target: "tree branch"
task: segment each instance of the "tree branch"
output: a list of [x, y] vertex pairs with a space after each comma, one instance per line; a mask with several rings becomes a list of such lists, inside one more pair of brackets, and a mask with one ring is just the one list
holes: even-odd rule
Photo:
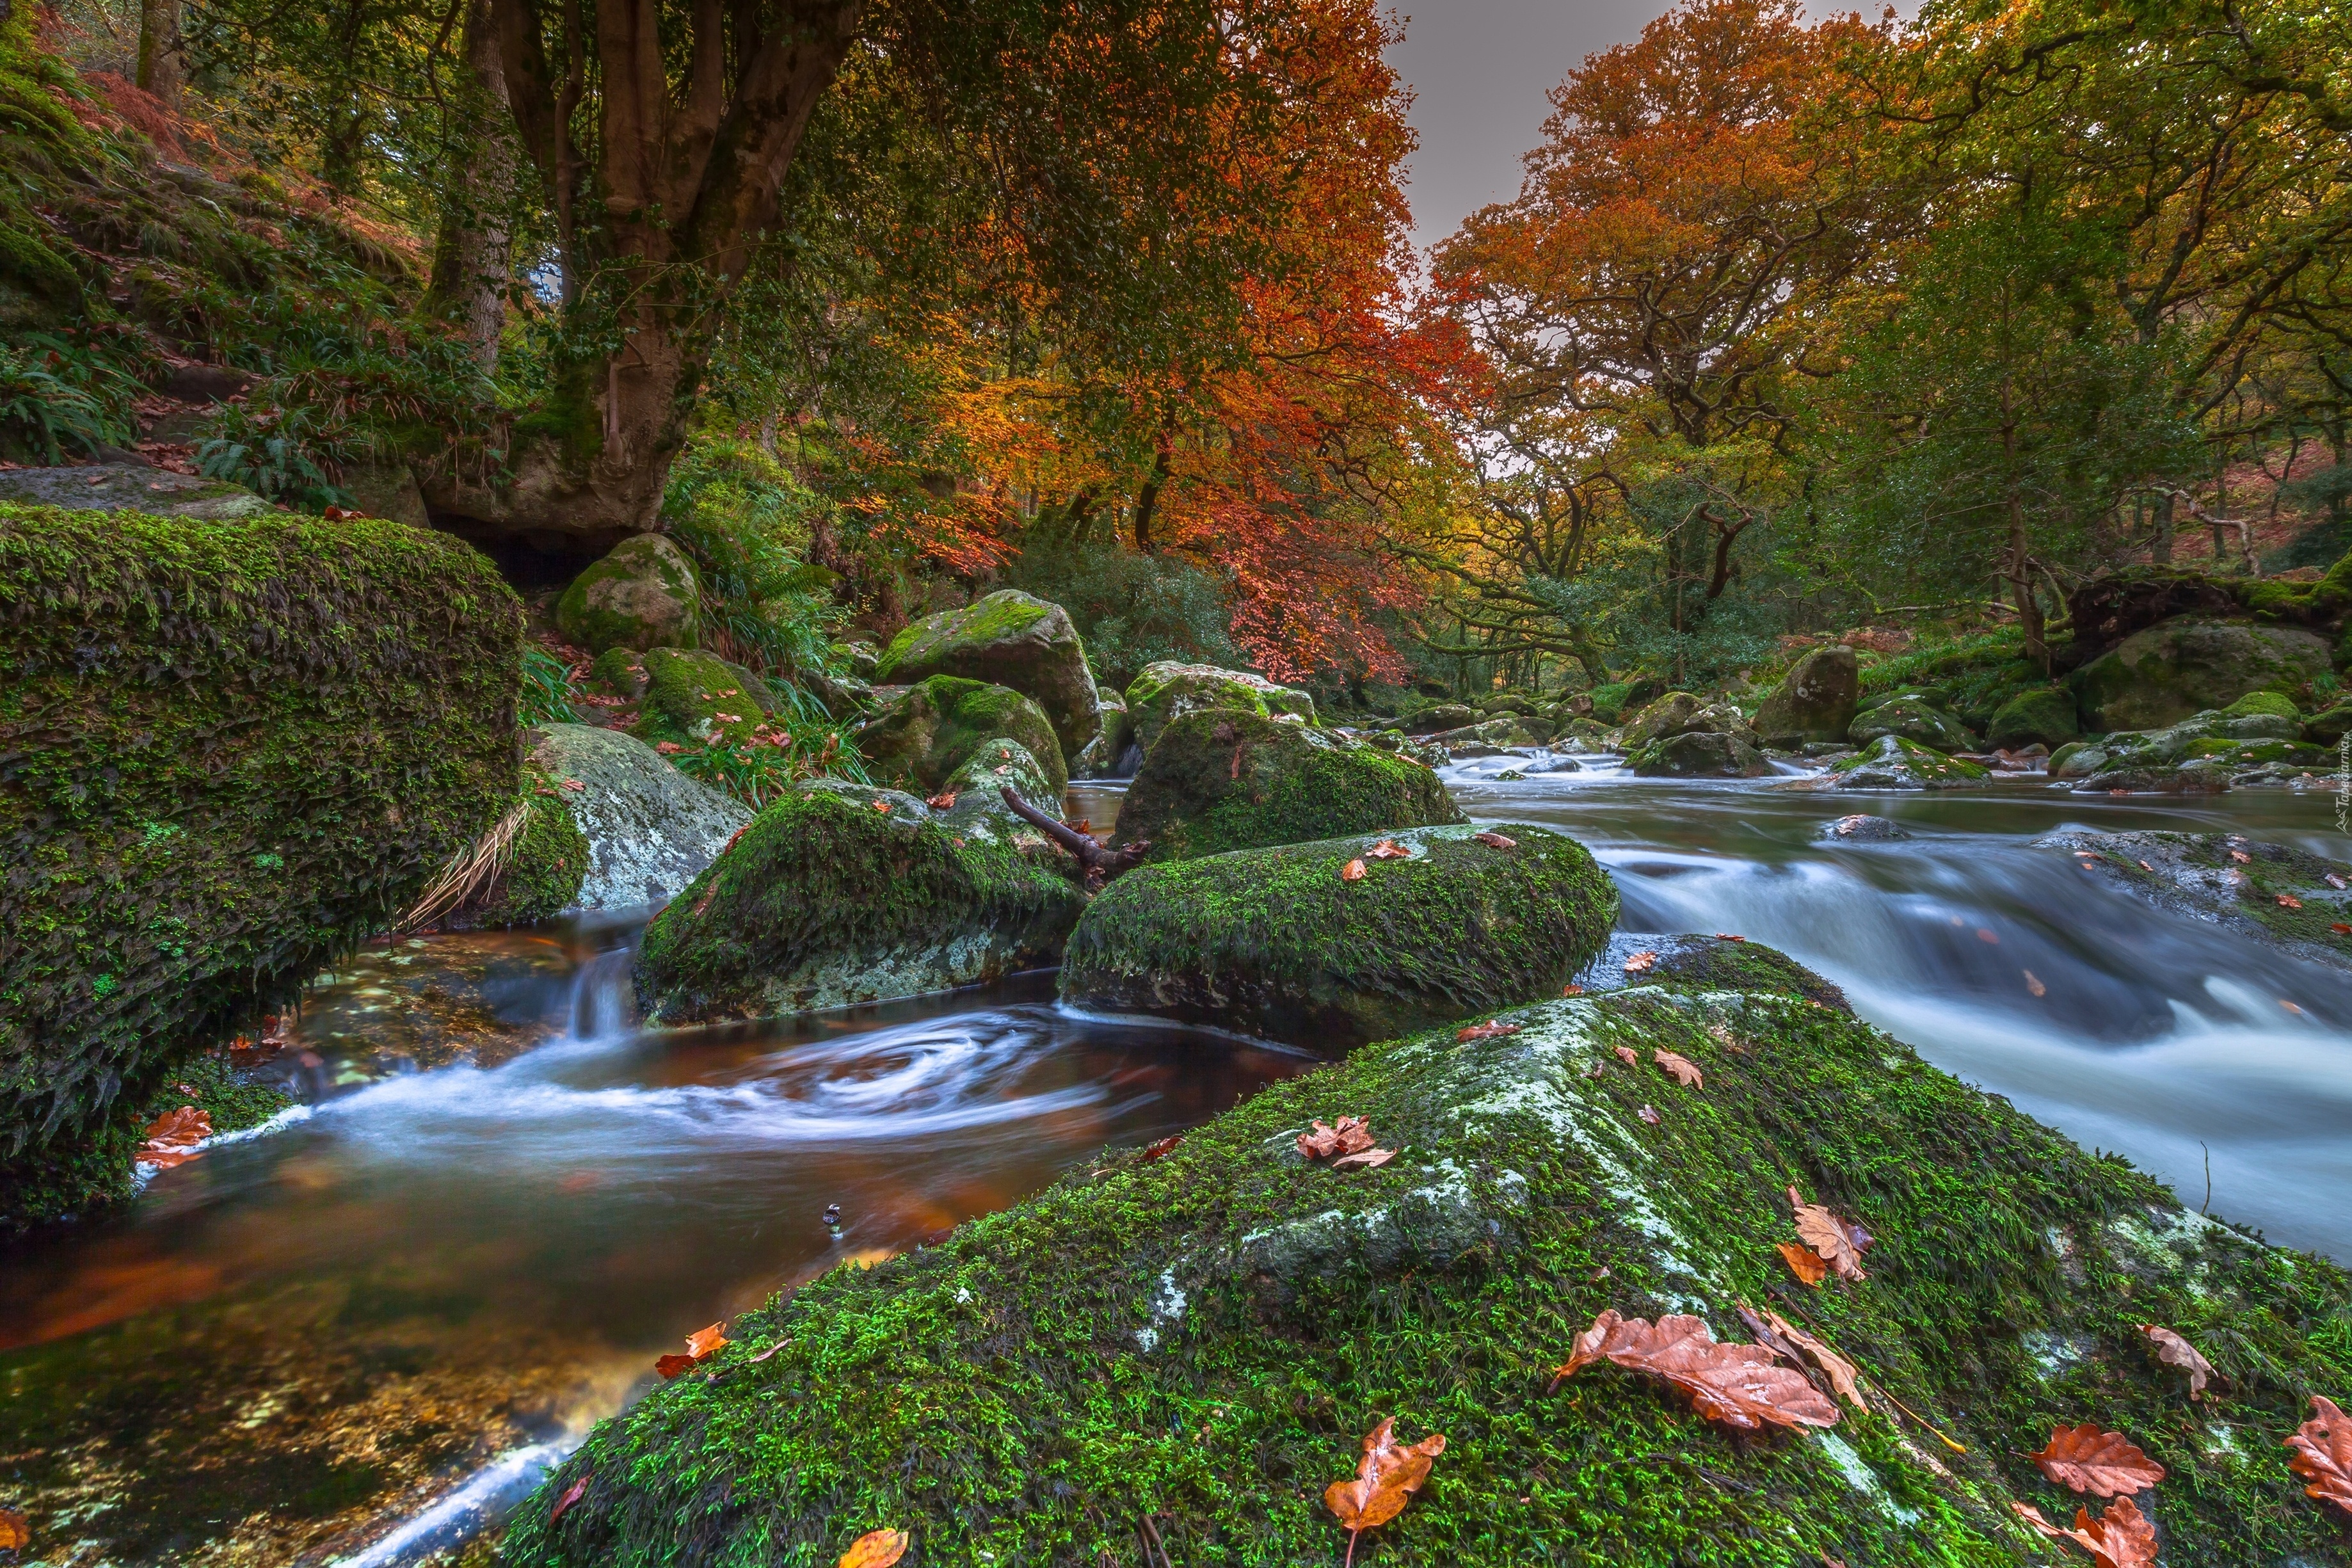
[[1097, 890], [1109, 879], [1133, 868], [1151, 847], [1149, 840], [1137, 840], [1116, 851], [1107, 850], [1089, 836], [1077, 831], [1043, 813], [1021, 798], [1010, 786], [1000, 788], [1000, 795], [1008, 809], [1034, 826], [1079, 862], [1089, 891]]

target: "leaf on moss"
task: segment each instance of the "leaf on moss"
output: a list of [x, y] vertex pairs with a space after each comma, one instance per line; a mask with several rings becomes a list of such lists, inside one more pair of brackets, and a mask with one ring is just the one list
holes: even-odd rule
[[1627, 1067], [1638, 1067], [1639, 1063], [1638, 1054], [1631, 1047], [1620, 1045], [1612, 1047], [1614, 1053]]
[[1704, 1088], [1703, 1074], [1697, 1066], [1679, 1054], [1661, 1048], [1654, 1048], [1653, 1061], [1671, 1074], [1685, 1087]]
[[673, 1379], [690, 1368], [708, 1359], [731, 1342], [723, 1336], [723, 1322], [715, 1322], [703, 1329], [695, 1331], [687, 1338], [688, 1351], [686, 1354], [667, 1354], [657, 1359], [656, 1369], [664, 1379]]
[[2028, 1456], [2050, 1479], [2071, 1489], [2105, 1498], [2132, 1494], [2162, 1481], [2167, 1471], [2121, 1434], [2106, 1432], [2088, 1422], [2074, 1427], [2057, 1426], [2044, 1449]]
[[884, 1529], [869, 1532], [857, 1539], [838, 1560], [836, 1568], [889, 1568], [899, 1562], [908, 1548], [910, 1538], [907, 1531]]
[[1441, 1434], [1433, 1434], [1409, 1447], [1394, 1442], [1392, 1418], [1384, 1418], [1364, 1439], [1357, 1476], [1330, 1484], [1324, 1494], [1326, 1505], [1351, 1533], [1349, 1558], [1351, 1563], [1356, 1535], [1391, 1521], [1401, 1513], [1429, 1477], [1434, 1459], [1444, 1452], [1447, 1439]]
[[1410, 858], [1412, 851], [1392, 839], [1383, 838], [1364, 852], [1366, 859], [1383, 859]]
[[1805, 1285], [1819, 1287], [1829, 1272], [1829, 1264], [1809, 1248], [1797, 1244], [1777, 1243], [1777, 1250], [1786, 1262], [1793, 1274]]
[[2304, 907], [2302, 900], [2291, 895], [2280, 894], [2275, 896], [2277, 904], [2283, 908], [2299, 910]]
[[1802, 1370], [1808, 1361], [1827, 1377], [1835, 1394], [1859, 1409], [1868, 1409], [1859, 1391], [1859, 1369], [1820, 1339], [1799, 1328], [1769, 1308], [1759, 1312], [1742, 1302], [1738, 1309], [1744, 1322], [1758, 1340]]
[[584, 1496], [590, 1479], [589, 1475], [583, 1474], [573, 1481], [551, 1506], [549, 1520], [551, 1527]]
[[2311, 1403], [2315, 1414], [2283, 1442], [2297, 1451], [2289, 1468], [2312, 1482], [2305, 1489], [2307, 1496], [2330, 1502], [2352, 1513], [2352, 1419], [2326, 1396], [2313, 1395]]
[[1184, 1135], [1180, 1132], [1157, 1141], [1146, 1146], [1141, 1152], [1141, 1157], [1145, 1162], [1156, 1161], [1173, 1152], [1183, 1141]]
[[1312, 1121], [1308, 1131], [1297, 1136], [1297, 1146], [1300, 1153], [1309, 1159], [1322, 1159], [1356, 1152], [1372, 1148], [1374, 1140], [1365, 1117], [1342, 1115], [1335, 1125], [1328, 1125], [1318, 1118]]
[[1330, 1168], [1337, 1170], [1364, 1169], [1376, 1168], [1388, 1163], [1396, 1157], [1396, 1151], [1375, 1147], [1342, 1155], [1333, 1161]]
[[1457, 1031], [1457, 1044], [1504, 1037], [1520, 1032], [1523, 1025], [1490, 1021], [1485, 1024], [1465, 1026]]
[[1352, 882], [1363, 879], [1369, 874], [1363, 858], [1351, 858], [1342, 868], [1340, 874], [1341, 879], [1346, 882]]
[[138, 1163], [169, 1169], [199, 1156], [202, 1142], [211, 1136], [212, 1130], [208, 1113], [192, 1105], [184, 1105], [158, 1118], [146, 1131], [146, 1139], [136, 1157]]
[[1862, 1256], [1874, 1243], [1874, 1237], [1864, 1228], [1842, 1218], [1822, 1205], [1807, 1203], [1791, 1185], [1787, 1193], [1795, 1213], [1796, 1227], [1801, 1241], [1842, 1279], [1853, 1282], [1868, 1278], [1861, 1266]]
[[2199, 1397], [2214, 1372], [2213, 1367], [2186, 1339], [2169, 1328], [2142, 1324], [2139, 1331], [2156, 1346], [2159, 1362], [2186, 1370], [2189, 1375], [2189, 1393], [2192, 1399]]
[[2132, 1498], [2123, 1496], [2111, 1504], [2102, 1518], [2094, 1520], [2086, 1509], [2078, 1508], [2074, 1529], [2063, 1529], [2049, 1522], [2034, 1506], [2012, 1501], [2011, 1508], [2032, 1527], [2048, 1538], [2072, 1541], [2091, 1552], [2099, 1568], [2151, 1568], [2157, 1559], [2158, 1544], [2152, 1523], [2140, 1514]]
[[1501, 834], [1490, 831], [1482, 831], [1472, 836], [1476, 842], [1499, 849], [1508, 849], [1517, 847], [1517, 841]]
[[1695, 1410], [1704, 1417], [1738, 1429], [1755, 1430], [1766, 1426], [1828, 1427], [1838, 1423], [1840, 1409], [1800, 1373], [1776, 1365], [1773, 1350], [1759, 1344], [1717, 1343], [1704, 1321], [1692, 1315], [1668, 1315], [1653, 1323], [1642, 1319], [1627, 1320], [1612, 1309], [1602, 1311], [1574, 1342], [1570, 1359], [1557, 1372], [1555, 1383], [1600, 1360], [1661, 1377], [1692, 1399]]

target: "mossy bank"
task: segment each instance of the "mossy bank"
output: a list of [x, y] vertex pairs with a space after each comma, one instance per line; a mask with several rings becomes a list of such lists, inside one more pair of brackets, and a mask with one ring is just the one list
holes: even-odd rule
[[[866, 1530], [909, 1531], [908, 1564], [1087, 1565], [1142, 1561], [1145, 1526], [1177, 1563], [1330, 1565], [1349, 1544], [1321, 1500], [1379, 1420], [1449, 1439], [1428, 1485], [1401, 1517], [1357, 1544], [1360, 1564], [2046, 1566], [2055, 1554], [2012, 1518], [2012, 1499], [2068, 1513], [2074, 1503], [2024, 1459], [2061, 1421], [2124, 1431], [2168, 1469], [2151, 1503], [2171, 1568], [2344, 1562], [2345, 1524], [2303, 1493], [2277, 1439], [2305, 1415], [2307, 1394], [2352, 1387], [2352, 1304], [2340, 1269], [2264, 1247], [2182, 1208], [2159, 1185], [1928, 1068], [1903, 1045], [1832, 1008], [1778, 994], [1634, 990], [1507, 1013], [1517, 1031], [1462, 1043], [1454, 1026], [1362, 1049], [1339, 1067], [1273, 1087], [1163, 1153], [1109, 1156], [1015, 1209], [964, 1226], [943, 1244], [866, 1268], [848, 1265], [729, 1324], [731, 1347], [599, 1428], [520, 1511], [505, 1558], [530, 1568], [829, 1564]], [[1700, 1313], [1721, 1338], [1746, 1340], [1738, 1303], [1774, 1308], [1861, 1364], [1868, 1401], [1822, 1434], [1729, 1435], [1650, 1379], [1602, 1365], [1549, 1389], [1574, 1336], [1601, 1311]], [[1808, 1289], [1783, 1265], [1790, 1184], [1874, 1234], [1866, 1280]], [[1395, 1162], [1355, 1173], [1305, 1163], [1293, 1146], [1309, 1119], [1363, 1114]], [[2137, 1330], [2168, 1324], [2198, 1343], [2223, 1375], [2196, 1404]], [[1700, 1066], [1705, 1087], [1685, 1088], [1651, 1061], [1664, 1047]]]
[[[275, 516], [219, 521], [0, 506], [0, 834], [10, 847], [0, 893], [0, 1214], [33, 1220], [77, 1201], [44, 1173], [110, 1137], [182, 1058], [242, 1028], [404, 907], [450, 853], [483, 829], [515, 799], [520, 606], [486, 560], [452, 539], [393, 523]], [[82, 1195], [123, 1190], [128, 1168]]]

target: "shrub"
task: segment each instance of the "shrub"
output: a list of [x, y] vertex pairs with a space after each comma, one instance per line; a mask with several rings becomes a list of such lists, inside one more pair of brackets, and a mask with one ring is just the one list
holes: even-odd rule
[[1013, 563], [1007, 574], [1008, 584], [1062, 605], [1076, 624], [1097, 680], [1123, 689], [1147, 664], [1166, 659], [1249, 668], [1253, 662], [1230, 636], [1230, 608], [1223, 588], [1210, 574], [1172, 557], [1139, 554], [1114, 545], [1098, 546], [1056, 541], [1031, 543]]

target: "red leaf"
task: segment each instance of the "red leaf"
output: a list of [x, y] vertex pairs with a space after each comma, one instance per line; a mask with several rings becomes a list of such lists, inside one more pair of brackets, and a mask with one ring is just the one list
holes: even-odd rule
[[2306, 1496], [2330, 1502], [2352, 1513], [2352, 1419], [2326, 1396], [2313, 1395], [2311, 1403], [2315, 1415], [2283, 1442], [2297, 1451], [2289, 1468], [2313, 1483], [2305, 1488]]
[[1336, 1125], [1328, 1125], [1319, 1119], [1312, 1120], [1309, 1131], [1297, 1136], [1297, 1146], [1300, 1153], [1309, 1159], [1323, 1159], [1369, 1149], [1373, 1146], [1373, 1138], [1365, 1117], [1342, 1115]]
[[2158, 1548], [2152, 1523], [2140, 1514], [2131, 1497], [2118, 1498], [2100, 1519], [2094, 1520], [2085, 1509], [2078, 1508], [2074, 1530], [2054, 1527], [2033, 1506], [2012, 1501], [2011, 1508], [2030, 1525], [2049, 1538], [2073, 1541], [2091, 1552], [2099, 1568], [2152, 1568]]
[[1521, 1031], [1521, 1025], [1491, 1021], [1480, 1025], [1465, 1026], [1457, 1031], [1457, 1044], [1508, 1036]]
[[1363, 879], [1368, 874], [1364, 860], [1360, 858], [1351, 858], [1342, 868], [1340, 874], [1342, 881], [1354, 882]]
[[1828, 1263], [1807, 1247], [1792, 1243], [1780, 1243], [1776, 1247], [1793, 1273], [1804, 1284], [1818, 1287], [1825, 1278], [1829, 1270]]
[[575, 1479], [552, 1505], [549, 1519], [551, 1527], [584, 1496], [590, 1478], [584, 1474]]
[[1800, 1373], [1776, 1365], [1773, 1351], [1763, 1345], [1715, 1342], [1706, 1323], [1695, 1316], [1669, 1315], [1654, 1324], [1641, 1319], [1626, 1320], [1613, 1309], [1602, 1311], [1575, 1342], [1570, 1357], [1555, 1376], [1563, 1379], [1599, 1359], [1660, 1376], [1693, 1399], [1694, 1408], [1704, 1417], [1739, 1429], [1755, 1430], [1766, 1426], [1832, 1427], [1840, 1420], [1840, 1409]]
[[1517, 841], [1501, 834], [1490, 831], [1481, 831], [1472, 836], [1476, 842], [1499, 849], [1517, 848]]

